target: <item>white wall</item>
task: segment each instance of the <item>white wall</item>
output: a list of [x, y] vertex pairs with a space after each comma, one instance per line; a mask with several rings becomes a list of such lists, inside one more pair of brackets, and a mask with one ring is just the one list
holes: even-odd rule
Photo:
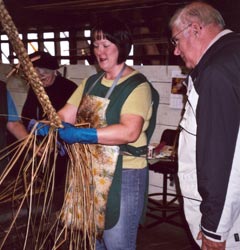
[[[160, 102], [158, 110], [156, 129], [155, 130], [151, 142], [158, 143], [161, 137], [162, 131], [167, 128], [176, 128], [179, 122], [181, 115], [182, 110], [178, 109], [174, 109], [169, 106], [170, 102], [170, 98], [172, 78], [172, 71], [181, 71], [178, 66], [133, 66], [138, 70], [144, 74], [158, 91], [160, 95]], [[26, 94], [28, 87], [24, 81], [17, 75], [12, 76], [6, 80], [6, 75], [12, 68], [8, 65], [4, 65], [0, 65], [1, 79], [7, 82], [7, 86], [11, 93], [13, 97], [18, 110], [19, 114], [21, 114], [21, 110], [26, 97]], [[93, 66], [75, 65], [66, 66], [66, 77], [78, 84], [80, 83], [82, 79], [91, 75], [96, 72], [96, 68]], [[154, 173], [150, 172], [150, 180], [149, 193], [161, 191], [161, 175]], [[175, 186], [168, 188], [173, 190], [175, 190]], [[60, 70], [60, 72], [63, 72], [63, 66]]]

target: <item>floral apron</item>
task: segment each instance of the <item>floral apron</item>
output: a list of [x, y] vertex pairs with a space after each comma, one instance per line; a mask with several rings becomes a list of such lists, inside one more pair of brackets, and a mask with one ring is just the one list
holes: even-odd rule
[[[87, 183], [92, 186], [91, 190], [93, 190], [93, 196], [88, 196], [91, 200], [88, 204], [92, 202], [93, 206], [86, 211], [86, 207], [82, 207], [83, 201], [80, 201], [81, 197], [81, 194], [76, 195], [73, 191], [78, 181], [75, 177], [70, 168], [69, 167], [66, 193], [61, 218], [64, 223], [76, 229], [81, 229], [84, 225], [84, 216], [85, 218], [87, 213], [89, 217], [92, 217], [88, 226], [92, 228], [92, 221], [96, 227], [96, 234], [97, 238], [101, 237], [105, 227], [105, 217], [109, 191], [112, 183], [119, 155], [119, 146], [113, 146], [97, 144], [89, 144], [88, 146], [91, 153], [91, 166], [85, 166], [91, 169], [91, 175], [86, 177], [90, 179]], [[92, 96], [88, 94], [99, 80], [98, 78], [88, 91], [88, 92], [82, 99], [77, 114], [77, 124], [84, 124], [94, 128], [98, 128], [107, 126], [106, 117], [106, 111], [110, 101], [109, 97], [121, 76], [122, 73], [125, 67], [123, 67], [113, 84], [104, 98], [96, 96]], [[76, 162], [74, 165], [78, 165]]]

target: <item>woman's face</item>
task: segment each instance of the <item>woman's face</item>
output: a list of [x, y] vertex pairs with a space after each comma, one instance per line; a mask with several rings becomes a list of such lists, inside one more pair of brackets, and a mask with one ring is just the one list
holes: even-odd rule
[[117, 63], [118, 59], [119, 53], [117, 46], [113, 43], [102, 36], [101, 36], [100, 40], [96, 40], [93, 42], [94, 52], [95, 55], [99, 65], [101, 69], [105, 71], [105, 72], [112, 71], [110, 70], [119, 63]]

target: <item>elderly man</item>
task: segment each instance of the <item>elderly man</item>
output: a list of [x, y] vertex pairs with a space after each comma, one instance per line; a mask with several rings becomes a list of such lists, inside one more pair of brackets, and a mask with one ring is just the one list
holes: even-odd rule
[[[48, 52], [38, 51], [29, 55], [35, 69], [39, 76], [39, 77], [43, 84], [45, 90], [50, 100], [52, 105], [55, 109], [57, 111], [63, 107], [69, 98], [77, 87], [77, 85], [73, 82], [60, 75], [58, 71], [59, 66], [56, 57], [52, 56]], [[45, 114], [39, 101], [32, 88], [29, 88], [28, 94], [22, 110], [22, 118], [24, 123], [27, 128], [31, 119], [40, 120], [47, 119]], [[66, 155], [61, 155], [59, 154], [57, 158], [56, 169], [56, 186], [61, 187], [64, 182], [65, 177], [68, 158]]]
[[[29, 55], [30, 58], [42, 82], [46, 92], [53, 106], [57, 111], [63, 107], [69, 98], [76, 88], [77, 86], [75, 83], [61, 76], [58, 72], [59, 66], [56, 58], [47, 52], [38, 51]], [[22, 114], [24, 125], [28, 126], [29, 121], [32, 119], [41, 120], [45, 118], [46, 119], [45, 115], [41, 106], [33, 90], [30, 88], [25, 102], [23, 107]]]
[[179, 178], [182, 194], [184, 198], [184, 211], [192, 234], [202, 250], [240, 250], [240, 244], [240, 138], [239, 128], [240, 118], [240, 36], [230, 30], [224, 28], [225, 24], [221, 14], [208, 4], [201, 2], [192, 2], [176, 12], [169, 22], [172, 33], [172, 42], [175, 47], [174, 54], [181, 57], [188, 68], [193, 69], [187, 78], [188, 88], [188, 99], [180, 125], [182, 129], [179, 140]]

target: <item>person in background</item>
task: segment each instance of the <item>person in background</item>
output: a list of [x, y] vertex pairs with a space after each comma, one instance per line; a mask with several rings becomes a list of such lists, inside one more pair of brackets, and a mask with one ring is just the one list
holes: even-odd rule
[[[148, 171], [146, 158], [148, 139], [147, 133], [149, 128], [152, 123], [152, 117], [156, 118], [156, 114], [152, 112], [153, 108], [152, 103], [152, 88], [146, 77], [126, 64], [125, 62], [132, 46], [132, 37], [129, 28], [121, 21], [112, 17], [106, 17], [99, 21], [92, 31], [91, 46], [101, 71], [82, 82], [63, 108], [58, 113], [64, 122], [65, 127], [59, 130], [59, 135], [61, 139], [70, 144], [75, 143], [82, 143], [103, 145], [120, 147], [120, 153], [117, 158], [116, 168], [108, 199], [105, 225], [102, 240], [97, 240], [96, 250], [105, 249], [111, 250], [120, 249], [125, 249], [132, 250], [136, 249], [137, 232], [141, 216], [143, 212], [146, 189], [148, 181]], [[94, 117], [99, 118], [95, 108], [100, 106], [100, 101], [106, 108], [106, 121], [99, 125], [95, 123]], [[79, 128], [72, 125], [82, 122], [92, 121], [92, 128]], [[96, 166], [101, 167], [99, 162], [96, 159]], [[158, 106], [159, 98], [158, 93], [156, 102]], [[39, 133], [44, 132], [44, 129], [40, 129]], [[112, 164], [113, 159], [108, 163]], [[111, 202], [113, 198], [116, 202]]]
[[240, 119], [240, 36], [229, 29], [225, 29], [225, 22], [220, 12], [205, 2], [193, 2], [176, 11], [169, 23], [172, 33], [172, 42], [174, 46], [174, 55], [180, 56], [191, 71], [187, 79], [188, 90], [187, 91], [188, 99], [183, 117], [180, 123], [181, 130], [180, 134], [178, 155], [179, 159], [179, 178], [182, 194], [184, 198], [184, 207], [185, 215], [194, 238], [202, 250], [235, 250], [240, 249], [240, 172], [239, 164], [240, 160], [240, 135], [239, 131]]
[[[73, 82], [60, 75], [61, 74], [57, 71], [59, 68], [58, 62], [56, 58], [47, 52], [42, 51], [38, 51], [29, 55], [35, 69], [39, 76], [45, 90], [52, 104], [56, 111], [60, 110], [65, 104], [68, 99], [78, 86]], [[32, 88], [29, 88], [25, 102], [23, 106], [22, 113], [22, 118], [25, 126], [28, 127], [28, 124], [31, 119], [39, 120], [46, 119], [46, 117], [44, 113], [40, 103], [37, 98]]]
[[[10, 94], [6, 87], [6, 86], [5, 82], [0, 81], [0, 99], [1, 103], [0, 108], [0, 150], [4, 149], [8, 144], [8, 132], [10, 132], [16, 139], [20, 140], [25, 138], [28, 134], [28, 133], [17, 113], [16, 107]], [[0, 161], [0, 172], [2, 172], [7, 163], [8, 158], [5, 158]]]
[[[73, 82], [60, 75], [58, 71], [59, 67], [57, 59], [48, 52], [41, 51], [37, 51], [29, 55], [35, 69], [38, 74], [46, 93], [50, 100], [52, 105], [56, 111], [60, 110], [77, 87], [77, 85]], [[23, 106], [22, 112], [21, 114], [24, 125], [28, 128], [30, 120], [42, 120], [46, 118], [41, 105], [36, 95], [31, 87], [30, 87], [27, 94], [27, 97]], [[64, 182], [66, 169], [68, 158], [65, 154], [61, 156], [60, 153], [57, 158], [56, 169], [56, 185], [61, 186]]]

